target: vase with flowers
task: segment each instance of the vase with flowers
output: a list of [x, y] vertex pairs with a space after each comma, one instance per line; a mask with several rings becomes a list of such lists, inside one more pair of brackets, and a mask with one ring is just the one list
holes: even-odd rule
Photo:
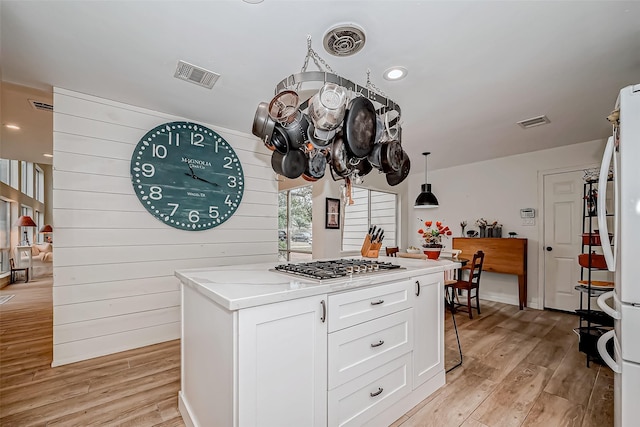
[[452, 236], [452, 233], [448, 226], [443, 225], [440, 221], [435, 221], [435, 227], [431, 227], [434, 223], [431, 221], [424, 221], [425, 228], [418, 229], [418, 233], [421, 235], [425, 242], [423, 245], [423, 251], [428, 259], [438, 259], [443, 246], [442, 243], [442, 237]]

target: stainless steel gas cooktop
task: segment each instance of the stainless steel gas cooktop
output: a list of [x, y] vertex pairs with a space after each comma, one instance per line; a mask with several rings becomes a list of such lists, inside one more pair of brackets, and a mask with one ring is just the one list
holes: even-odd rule
[[396, 269], [404, 269], [404, 267], [388, 262], [382, 262], [373, 260], [353, 259], [339, 259], [337, 260], [316, 261], [301, 263], [293, 263], [277, 265], [273, 270], [279, 272], [303, 277], [318, 280], [334, 279], [354, 275], [373, 274]]

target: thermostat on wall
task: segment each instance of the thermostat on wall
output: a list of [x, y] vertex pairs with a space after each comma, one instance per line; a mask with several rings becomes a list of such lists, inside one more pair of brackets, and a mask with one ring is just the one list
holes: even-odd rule
[[535, 218], [535, 209], [533, 208], [523, 208], [525, 209], [521, 209], [520, 212], [521, 218]]

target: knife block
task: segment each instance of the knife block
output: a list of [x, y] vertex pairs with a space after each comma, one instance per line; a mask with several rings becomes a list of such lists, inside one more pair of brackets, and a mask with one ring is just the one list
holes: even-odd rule
[[372, 243], [371, 240], [372, 236], [369, 234], [367, 234], [364, 240], [361, 250], [361, 256], [368, 258], [379, 258], [379, 251], [381, 247], [381, 242]]

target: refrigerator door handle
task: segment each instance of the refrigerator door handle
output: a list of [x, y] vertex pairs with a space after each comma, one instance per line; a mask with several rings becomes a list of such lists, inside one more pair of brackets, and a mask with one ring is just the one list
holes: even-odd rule
[[[597, 208], [599, 232], [603, 254], [609, 271], [615, 271], [616, 263], [616, 247], [612, 248], [609, 237], [606, 213], [606, 194], [609, 168], [612, 157], [614, 164], [614, 206], [618, 203], [617, 178], [617, 162], [614, 153], [614, 140], [612, 135], [608, 140], [605, 149], [600, 170], [598, 186]], [[617, 243], [618, 236], [617, 222], [614, 215], [614, 239]]]
[[610, 330], [602, 335], [597, 342], [597, 349], [604, 362], [616, 373], [621, 373], [621, 367], [609, 354], [606, 348], [607, 342], [614, 338], [615, 334], [615, 330]]
[[610, 307], [605, 301], [610, 299], [614, 297], [614, 291], [610, 291], [598, 296], [597, 303], [601, 310], [606, 313], [614, 319], [618, 320], [621, 319], [621, 313], [618, 311]]

